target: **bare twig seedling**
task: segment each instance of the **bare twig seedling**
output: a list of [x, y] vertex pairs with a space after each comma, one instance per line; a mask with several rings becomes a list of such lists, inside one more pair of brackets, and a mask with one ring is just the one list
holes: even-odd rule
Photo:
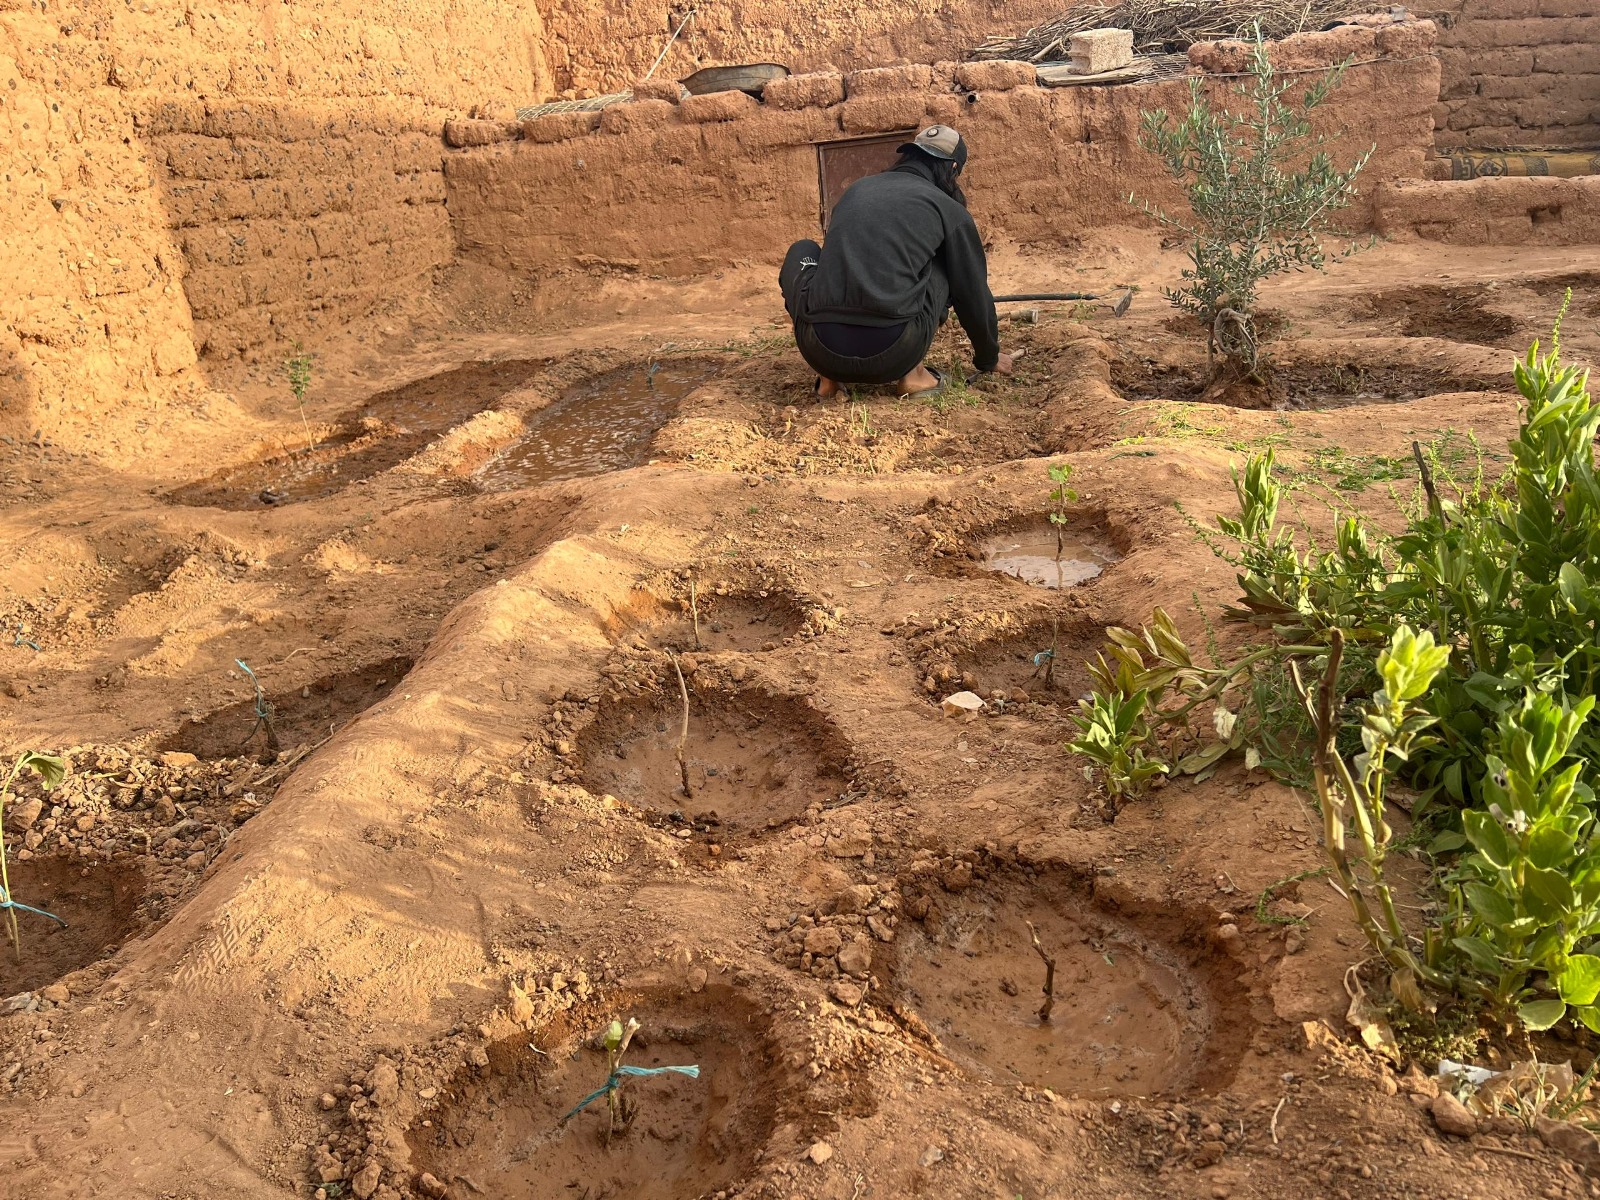
[[1046, 953], [1041, 943], [1036, 929], [1032, 922], [1025, 922], [1029, 931], [1032, 946], [1045, 965], [1045, 978], [1042, 989], [1044, 1001], [1038, 1013], [1041, 1023], [1050, 1023], [1054, 999], [1054, 980], [1056, 965], [1056, 960]]
[[697, 582], [691, 578], [690, 583], [690, 607], [695, 648], [702, 649], [697, 593]]
[[689, 700], [686, 682], [677, 654], [672, 654], [671, 658], [679, 685], [682, 702], [682, 720], [680, 736], [676, 751], [676, 756], [680, 771], [681, 786], [685, 799], [693, 799], [686, 759], [686, 745], [689, 727]]

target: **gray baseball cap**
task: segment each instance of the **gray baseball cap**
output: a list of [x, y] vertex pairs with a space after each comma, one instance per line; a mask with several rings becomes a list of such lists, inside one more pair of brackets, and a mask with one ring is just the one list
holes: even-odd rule
[[899, 150], [917, 149], [932, 157], [963, 165], [967, 157], [966, 146], [960, 134], [950, 126], [940, 124], [931, 126], [919, 132], [912, 141], [900, 146]]

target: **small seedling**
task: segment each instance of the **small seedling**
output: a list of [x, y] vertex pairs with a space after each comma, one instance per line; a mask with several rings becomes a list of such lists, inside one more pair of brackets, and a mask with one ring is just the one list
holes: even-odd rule
[[260, 759], [264, 766], [276, 762], [280, 749], [277, 734], [273, 724], [274, 708], [267, 699], [260, 681], [244, 661], [236, 659], [236, 665], [246, 674], [254, 688], [254, 710], [255, 722], [241, 744], [241, 749], [249, 745], [260, 731], [266, 730], [266, 747]]
[[295, 355], [287, 359], [285, 365], [289, 386], [299, 408], [308, 449], [315, 450], [317, 444], [311, 433], [305, 407], [305, 396], [312, 381], [313, 357], [303, 351], [300, 342], [295, 342]]
[[[1054, 485], [1049, 496], [1051, 507], [1048, 515], [1055, 532], [1056, 547], [1055, 558], [1058, 590], [1063, 580], [1062, 559], [1064, 552], [1064, 531], [1069, 519], [1067, 507], [1078, 499], [1078, 495], [1068, 484], [1072, 469], [1070, 464], [1054, 464], [1048, 468], [1048, 475]], [[1052, 642], [1044, 664], [1043, 685], [1047, 690], [1053, 688], [1053, 674], [1059, 647], [1059, 613], [1052, 613]]]
[[[694, 642], [697, 650], [702, 648], [697, 592], [697, 582], [691, 578], [690, 583], [690, 605]], [[759, 510], [753, 507], [752, 512]]]
[[1032, 922], [1025, 922], [1029, 931], [1032, 946], [1044, 963], [1046, 973], [1042, 989], [1044, 1001], [1038, 1013], [1040, 1023], [1049, 1024], [1053, 1008], [1053, 995], [1056, 960], [1046, 953], [1041, 943], [1036, 929]]
[[626, 1024], [614, 1019], [607, 1028], [603, 1039], [608, 1061], [608, 1076], [604, 1086], [587, 1096], [562, 1117], [563, 1124], [602, 1096], [606, 1098], [608, 1106], [607, 1140], [627, 1125], [636, 1109], [620, 1094], [623, 1081], [629, 1077], [645, 1077], [669, 1073], [674, 1073], [697, 1079], [699, 1075], [699, 1065], [642, 1068], [625, 1065], [622, 1061], [635, 1035], [641, 1027], [639, 1020], [630, 1017]]
[[853, 435], [863, 438], [870, 438], [874, 435], [870, 420], [870, 410], [866, 404], [858, 404], [851, 407], [851, 426]]
[[678, 680], [682, 702], [682, 720], [680, 736], [676, 750], [676, 756], [680, 771], [681, 786], [685, 799], [692, 799], [692, 794], [686, 758], [686, 745], [689, 727], [689, 701], [686, 683], [677, 655], [672, 653], [671, 659]]
[[[59, 784], [66, 774], [66, 763], [59, 757], [26, 750], [14, 761], [0, 789], [0, 831], [4, 831], [5, 801], [9, 798], [13, 783], [24, 770], [30, 770], [39, 776], [44, 790], [49, 791]], [[11, 938], [19, 961], [21, 957], [20, 931], [16, 915], [18, 910], [30, 912], [50, 918], [65, 927], [67, 923], [53, 914], [16, 902], [12, 895], [3, 835], [0, 835], [0, 906], [5, 908]]]

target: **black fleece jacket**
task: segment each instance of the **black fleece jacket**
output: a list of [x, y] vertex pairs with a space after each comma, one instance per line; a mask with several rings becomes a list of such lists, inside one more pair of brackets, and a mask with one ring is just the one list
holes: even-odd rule
[[[800, 316], [807, 321], [882, 326], [929, 318], [936, 326], [948, 299], [971, 341], [976, 369], [990, 371], [998, 364], [999, 346], [996, 310], [987, 279], [986, 255], [975, 222], [967, 209], [939, 188], [928, 169], [917, 163], [866, 177], [849, 187], [832, 212], [815, 279], [811, 280]], [[933, 277], [936, 263], [948, 282], [948, 298]]]

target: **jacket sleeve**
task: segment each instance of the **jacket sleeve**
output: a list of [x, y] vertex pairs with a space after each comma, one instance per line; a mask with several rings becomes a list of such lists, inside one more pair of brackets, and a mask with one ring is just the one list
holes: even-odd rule
[[950, 226], [941, 252], [950, 288], [951, 301], [957, 316], [972, 343], [975, 367], [981, 372], [995, 369], [999, 354], [998, 324], [995, 304], [988, 284], [986, 258], [980, 235], [973, 219], [963, 209], [960, 220]]

